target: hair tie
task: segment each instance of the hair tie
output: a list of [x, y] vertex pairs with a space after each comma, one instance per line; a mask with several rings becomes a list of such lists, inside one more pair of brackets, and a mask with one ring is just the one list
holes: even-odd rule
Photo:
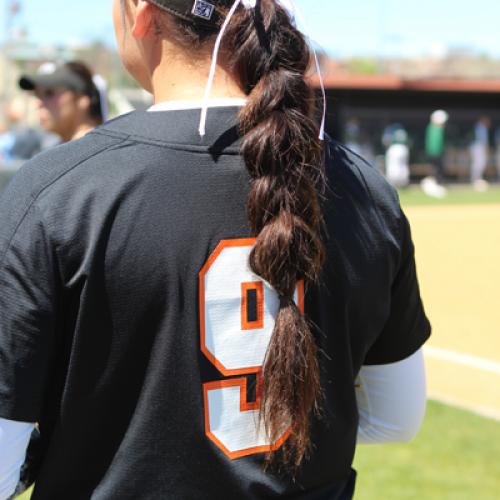
[[295, 303], [294, 298], [289, 296], [283, 295], [279, 295], [279, 305], [280, 309], [285, 308], [290, 306], [295, 305]]

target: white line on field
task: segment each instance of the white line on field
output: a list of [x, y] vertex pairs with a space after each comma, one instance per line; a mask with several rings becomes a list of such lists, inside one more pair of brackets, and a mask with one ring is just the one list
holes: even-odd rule
[[438, 401], [449, 406], [452, 406], [460, 409], [465, 410], [480, 416], [483, 417], [495, 420], [500, 421], [500, 411], [490, 408], [470, 403], [466, 403], [458, 399], [443, 395], [437, 392], [436, 393], [430, 392], [428, 398], [433, 400]]
[[457, 352], [446, 349], [429, 346], [424, 346], [424, 352], [427, 356], [441, 360], [459, 364], [483, 371], [493, 373], [500, 376], [500, 363], [495, 361], [490, 360], [472, 355]]

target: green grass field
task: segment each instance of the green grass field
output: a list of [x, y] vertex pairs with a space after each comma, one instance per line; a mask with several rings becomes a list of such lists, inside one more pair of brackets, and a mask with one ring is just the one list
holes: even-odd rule
[[500, 203], [500, 186], [496, 185], [492, 185], [486, 192], [477, 192], [466, 186], [450, 186], [446, 197], [442, 199], [432, 198], [423, 193], [419, 186], [412, 186], [399, 192], [401, 203], [406, 206], [425, 205], [454, 205]]
[[500, 443], [500, 423], [434, 402], [429, 402], [425, 422], [417, 438], [410, 444], [359, 446], [355, 461], [355, 467], [359, 472], [355, 499], [360, 500], [494, 500], [500, 498], [500, 461], [498, 457], [498, 443]]

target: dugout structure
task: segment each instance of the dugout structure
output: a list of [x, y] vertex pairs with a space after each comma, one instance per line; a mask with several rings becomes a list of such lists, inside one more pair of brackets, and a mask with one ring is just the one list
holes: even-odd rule
[[[333, 74], [325, 78], [328, 104], [327, 130], [336, 139], [349, 144], [349, 124], [355, 121], [359, 124], [361, 141], [368, 159], [379, 159], [385, 152], [385, 147], [382, 141], [383, 131], [392, 124], [401, 124], [409, 134], [411, 155], [411, 171], [414, 178], [422, 177], [429, 173], [428, 161], [425, 155], [425, 131], [431, 113], [437, 109], [445, 109], [451, 117], [446, 130], [446, 144], [445, 171], [450, 180], [468, 181], [470, 164], [469, 146], [473, 139], [474, 125], [481, 116], [488, 116], [492, 122], [490, 137], [492, 150], [487, 176], [492, 178], [496, 175], [494, 150], [495, 144], [494, 139], [495, 131], [500, 128], [500, 80], [474, 80], [444, 79], [410, 80], [388, 75], [374, 76]], [[316, 78], [313, 83], [319, 88], [319, 82]]]

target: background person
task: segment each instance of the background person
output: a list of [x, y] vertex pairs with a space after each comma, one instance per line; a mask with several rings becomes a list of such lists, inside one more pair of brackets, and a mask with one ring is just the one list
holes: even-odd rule
[[[322, 142], [307, 74], [312, 56], [290, 13], [273, 0], [229, 4], [182, 0], [122, 1], [113, 6], [120, 55], [131, 75], [156, 98], [150, 111], [130, 113], [93, 130], [82, 139], [52, 150], [25, 166], [0, 199], [0, 211], [10, 215], [0, 229], [0, 415], [0, 475], [4, 492], [13, 490], [28, 431], [39, 421], [44, 451], [33, 498], [77, 497], [100, 499], [173, 498], [353, 498], [355, 473], [351, 468], [356, 443], [406, 441], [416, 434], [425, 409], [425, 385], [421, 347], [431, 332], [419, 295], [410, 229], [395, 192], [374, 168], [343, 146], [327, 138]], [[213, 55], [217, 34], [221, 43], [219, 60]], [[204, 82], [214, 74], [212, 90]]]
[[491, 121], [489, 117], [483, 116], [476, 122], [474, 129], [474, 139], [470, 147], [471, 161], [471, 183], [474, 188], [479, 191], [483, 191], [488, 188], [488, 184], [484, 178], [484, 173], [488, 165], [490, 150], [489, 132], [491, 125]]
[[21, 77], [19, 84], [23, 90], [33, 91], [38, 100], [39, 113], [41, 126], [47, 131], [57, 134], [63, 142], [81, 138], [92, 129], [106, 120], [107, 106], [104, 88], [101, 80], [93, 78], [91, 71], [84, 63], [76, 62], [68, 62], [58, 66], [50, 64], [42, 65], [42, 71], [35, 75]]
[[495, 144], [495, 161], [497, 173], [497, 179], [500, 183], [500, 126], [498, 126], [495, 130], [495, 138], [494, 136]]
[[0, 134], [0, 163], [7, 167], [11, 167], [15, 168], [41, 151], [42, 147], [42, 134], [30, 127], [24, 125], [24, 103], [19, 99], [13, 99], [6, 107], [6, 114], [8, 126], [5, 131]]
[[436, 110], [431, 115], [429, 124], [426, 129], [425, 140], [425, 149], [427, 157], [432, 166], [433, 174], [425, 178], [421, 182], [421, 186], [423, 191], [430, 196], [438, 198], [442, 198], [446, 196], [447, 190], [443, 185], [445, 177], [444, 172], [445, 140], [445, 128], [449, 118], [448, 112], [441, 110]]
[[410, 182], [410, 169], [409, 165], [410, 157], [410, 151], [407, 144], [408, 140], [408, 134], [404, 129], [400, 128], [393, 133], [392, 143], [387, 150], [385, 158], [386, 162], [386, 178], [391, 184], [397, 188], [403, 188], [408, 186]]

